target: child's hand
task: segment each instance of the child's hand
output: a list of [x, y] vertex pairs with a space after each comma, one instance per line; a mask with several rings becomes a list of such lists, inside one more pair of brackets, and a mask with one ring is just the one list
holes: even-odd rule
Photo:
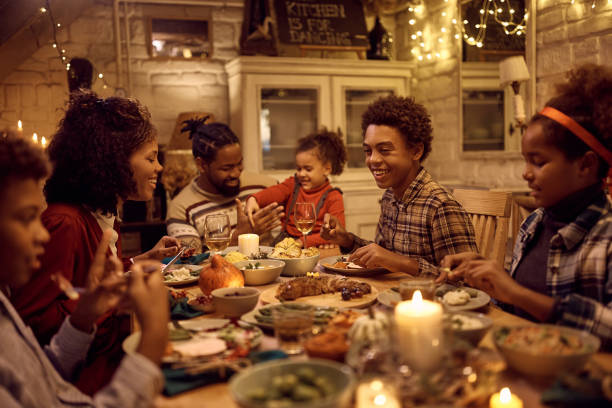
[[245, 207], [245, 212], [249, 220], [250, 224], [252, 228], [255, 228], [255, 223], [253, 219], [253, 214], [260, 209], [259, 205], [256, 199], [252, 196], [247, 199]]

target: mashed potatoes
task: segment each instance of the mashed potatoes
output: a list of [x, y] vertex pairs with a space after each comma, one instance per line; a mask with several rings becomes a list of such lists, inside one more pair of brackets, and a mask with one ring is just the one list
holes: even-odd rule
[[451, 306], [457, 306], [464, 305], [468, 303], [470, 299], [470, 295], [468, 292], [461, 289], [457, 289], [459, 290], [450, 291], [443, 295], [443, 301], [447, 304]]
[[242, 261], [248, 260], [249, 258], [241, 253], [236, 251], [228, 252], [225, 256], [225, 260], [230, 263], [234, 263]]

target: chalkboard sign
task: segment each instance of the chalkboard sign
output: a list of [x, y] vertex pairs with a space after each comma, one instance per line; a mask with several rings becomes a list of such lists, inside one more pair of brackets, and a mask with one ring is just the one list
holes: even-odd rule
[[273, 0], [279, 39], [282, 43], [288, 44], [327, 47], [362, 47], [367, 48], [369, 45], [363, 8], [361, 0]]

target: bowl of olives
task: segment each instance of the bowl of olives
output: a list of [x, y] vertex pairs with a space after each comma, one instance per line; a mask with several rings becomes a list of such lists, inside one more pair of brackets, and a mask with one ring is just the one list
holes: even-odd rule
[[288, 408], [347, 408], [351, 406], [351, 399], [355, 383], [355, 377], [350, 367], [333, 361], [318, 359], [311, 359], [304, 361], [276, 360], [256, 365], [232, 377], [229, 383], [230, 393], [239, 406], [243, 408], [277, 407]]

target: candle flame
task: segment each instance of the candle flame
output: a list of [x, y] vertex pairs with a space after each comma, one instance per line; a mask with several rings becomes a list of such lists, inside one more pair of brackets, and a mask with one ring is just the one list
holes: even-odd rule
[[33, 133], [32, 138], [33, 142], [38, 143], [38, 137], [37, 133]]
[[420, 290], [416, 290], [413, 294], [411, 301], [416, 305], [422, 305], [423, 301], [422, 295]]
[[508, 387], [504, 387], [500, 392], [500, 402], [505, 403], [509, 403], [511, 400], [511, 393], [509, 388]]
[[385, 404], [387, 399], [385, 395], [383, 394], [378, 394], [380, 395], [376, 395], [374, 399], [374, 404], [380, 406], [384, 405]]
[[22, 121], [20, 120], [18, 120], [17, 127], [18, 125], [18, 130], [21, 131], [23, 130]]

